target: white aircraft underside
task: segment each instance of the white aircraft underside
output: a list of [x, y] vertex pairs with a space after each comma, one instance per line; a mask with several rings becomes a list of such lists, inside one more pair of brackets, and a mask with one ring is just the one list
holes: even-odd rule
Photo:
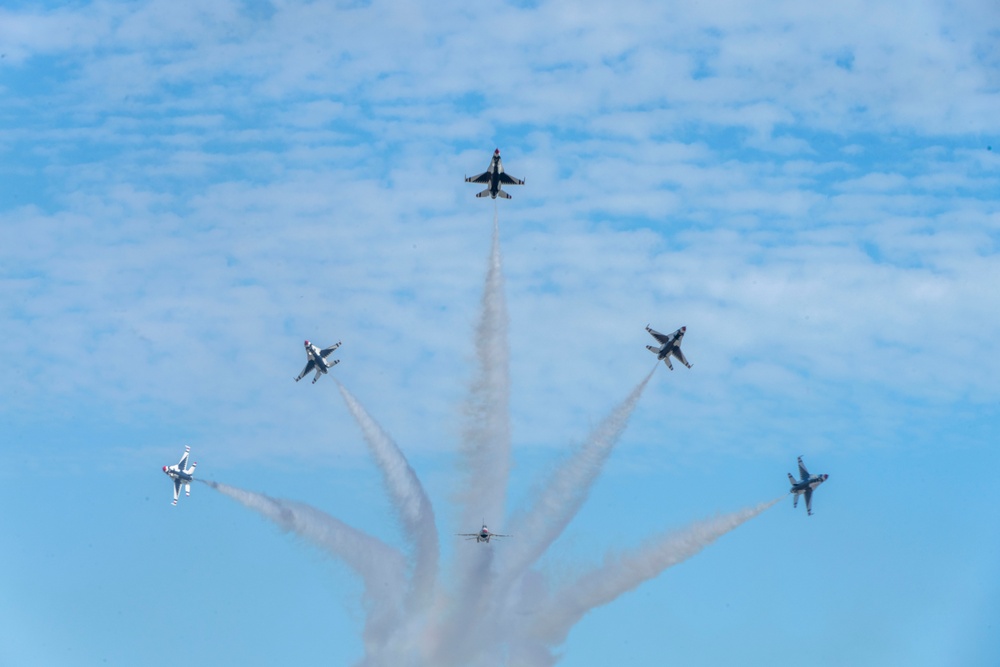
[[183, 454], [178, 464], [170, 466], [163, 466], [163, 472], [172, 479], [174, 487], [172, 505], [176, 506], [180, 491], [183, 485], [186, 495], [190, 497], [190, 484], [198, 462], [194, 462], [189, 468], [186, 468], [190, 451], [190, 447], [186, 446]]
[[339, 363], [339, 360], [326, 361], [328, 356], [341, 345], [341, 341], [335, 344], [321, 350], [315, 345], [306, 340], [304, 344], [308, 361], [301, 373], [295, 379], [296, 383], [315, 368], [316, 373], [312, 381], [313, 384], [332, 367]]

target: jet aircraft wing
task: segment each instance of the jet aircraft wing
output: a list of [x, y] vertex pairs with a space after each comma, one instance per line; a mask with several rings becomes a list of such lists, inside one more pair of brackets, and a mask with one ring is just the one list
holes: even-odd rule
[[679, 347], [676, 347], [672, 352], [684, 365], [690, 368], [691, 366], [689, 362], [686, 359], [683, 353]]
[[341, 342], [337, 342], [337, 343], [320, 351], [320, 354], [323, 359], [325, 359], [335, 350], [341, 345]]
[[295, 381], [299, 381], [313, 369], [316, 365], [314, 360], [310, 359], [303, 370], [295, 379]]
[[807, 480], [810, 476], [808, 471], [806, 467], [802, 461], [801, 455], [798, 459], [798, 467], [800, 476], [800, 480]]
[[670, 341], [670, 337], [657, 331], [652, 329], [648, 325], [646, 329], [656, 340], [662, 344], [668, 343]]
[[523, 185], [525, 181], [524, 180], [515, 178], [509, 175], [502, 171], [498, 176], [499, 181], [503, 184], [514, 185]]
[[464, 182], [479, 183], [490, 183], [491, 177], [491, 172], [484, 172], [484, 173], [471, 177], [466, 177]]

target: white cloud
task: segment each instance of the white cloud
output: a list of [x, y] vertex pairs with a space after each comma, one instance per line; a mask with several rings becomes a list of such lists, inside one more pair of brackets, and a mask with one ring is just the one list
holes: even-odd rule
[[[989, 292], [997, 220], [987, 204], [997, 185], [997, 159], [986, 151], [962, 150], [936, 137], [980, 130], [996, 90], [988, 84], [989, 47], [982, 26], [941, 22], [934, 8], [916, 11], [900, 31], [896, 12], [857, 3], [804, 12], [795, 4], [765, 14], [735, 6], [542, 4], [535, 8], [496, 7], [487, 22], [468, 6], [275, 4], [272, 11], [249, 16], [239, 4], [147, 3], [139, 6], [97, 5], [56, 12], [11, 14], [11, 68], [40, 66], [42, 56], [69, 57], [76, 65], [45, 64], [64, 84], [25, 91], [29, 101], [6, 112], [5, 152], [41, 168], [46, 177], [33, 206], [3, 212], [5, 299], [11, 333], [0, 347], [16, 368], [11, 407], [55, 396], [164, 405], [213, 419], [216, 430], [283, 432], [287, 424], [265, 425], [264, 412], [302, 417], [301, 396], [280, 384], [298, 372], [300, 338], [344, 337], [344, 379], [391, 431], [429, 420], [421, 446], [446, 447], [471, 353], [472, 314], [483, 274], [491, 204], [475, 200], [460, 176], [483, 170], [493, 145], [500, 144], [508, 171], [529, 180], [500, 211], [512, 314], [513, 354], [522, 415], [532, 424], [549, 417], [537, 441], [563, 439], [575, 415], [599, 413], [649, 365], [642, 324], [665, 329], [687, 323], [697, 372], [670, 376], [712, 395], [766, 401], [799, 393], [806, 382], [862, 384], [866, 400], [893, 391], [925, 401], [952, 395], [993, 396], [989, 345], [997, 330], [996, 299]], [[60, 341], [52, 358], [73, 370], [53, 378], [37, 374], [32, 350], [38, 339]], [[948, 363], [940, 363], [937, 332], [945, 322]], [[319, 448], [319, 439], [298, 428], [304, 452]], [[551, 416], [554, 395], [568, 416]]]

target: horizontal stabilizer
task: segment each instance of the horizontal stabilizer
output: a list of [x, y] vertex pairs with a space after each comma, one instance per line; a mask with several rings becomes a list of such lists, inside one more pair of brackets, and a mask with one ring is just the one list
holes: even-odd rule
[[486, 197], [491, 195], [490, 189], [488, 188], [476, 194], [476, 198], [481, 198]]
[[660, 350], [661, 349], [650, 345], [646, 345], [647, 349], [653, 353], [658, 355]]
[[797, 482], [794, 478], [789, 472], [788, 474], [788, 478], [790, 483], [794, 486]]
[[505, 190], [499, 189], [496, 195], [505, 199], [511, 199], [511, 195], [504, 191]]

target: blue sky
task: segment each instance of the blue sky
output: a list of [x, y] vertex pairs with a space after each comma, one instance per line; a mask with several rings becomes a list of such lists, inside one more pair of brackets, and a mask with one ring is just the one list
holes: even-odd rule
[[[189, 2], [5, 3], [0, 19], [0, 351], [7, 364], [0, 390], [1, 475], [0, 663], [175, 665], [179, 643], [189, 664], [354, 664], [364, 660], [362, 584], [343, 564], [202, 484], [174, 508], [161, 469], [190, 444], [200, 477], [314, 506], [406, 552], [409, 547], [363, 437], [330, 377], [312, 386], [291, 382], [304, 363], [301, 341], [343, 342], [335, 375], [400, 447], [435, 505], [445, 583], [470, 546], [449, 536], [469, 529], [456, 506], [464, 403], [476, 369], [475, 331], [490, 251], [494, 207], [461, 178], [482, 171], [497, 146], [509, 172], [528, 181], [497, 207], [509, 334], [512, 467], [505, 517], [486, 520], [499, 531], [540, 493], [546, 478], [622, 402], [654, 364], [644, 327], [689, 329], [683, 347], [694, 368], [657, 368], [580, 512], [536, 567], [552, 586], [666, 532], [777, 498], [800, 453], [813, 471], [830, 473], [809, 518], [787, 498], [686, 561], [585, 616], [555, 650], [567, 667], [629, 663], [769, 665], [805, 653], [817, 664], [993, 665], [1000, 650], [1000, 513], [990, 495], [989, 474], [998, 465], [1000, 296], [1000, 142], [995, 135], [1000, 96], [1000, 13], [988, 2], [922, 2], [902, 10], [876, 3], [625, 3]], [[503, 652], [476, 657], [476, 664], [509, 664]]]

